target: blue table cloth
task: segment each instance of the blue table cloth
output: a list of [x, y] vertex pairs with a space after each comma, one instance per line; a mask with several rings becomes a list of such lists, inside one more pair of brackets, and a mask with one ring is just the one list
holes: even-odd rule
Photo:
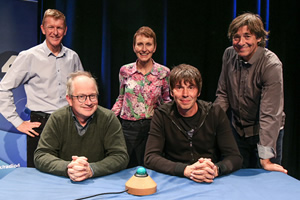
[[[145, 196], [134, 196], [126, 192], [119, 194], [109, 194], [93, 197], [88, 199], [160, 199], [168, 200], [171, 199], [184, 199], [227, 200], [269, 200], [287, 200], [300, 199], [300, 181], [288, 175], [278, 172], [271, 172], [260, 169], [242, 169], [229, 175], [216, 178], [213, 183], [197, 183], [185, 178], [176, 177], [160, 173], [147, 169], [148, 174], [157, 184], [157, 192], [151, 195]], [[124, 191], [126, 182], [135, 174], [137, 168], [130, 168], [111, 175], [86, 180], [82, 182], [72, 182], [69, 178], [57, 176], [41, 172], [33, 168], [21, 168], [11, 169], [0, 169], [0, 199], [32, 199], [30, 200], [39, 199], [43, 200], [50, 199], [77, 199], [101, 193]]]

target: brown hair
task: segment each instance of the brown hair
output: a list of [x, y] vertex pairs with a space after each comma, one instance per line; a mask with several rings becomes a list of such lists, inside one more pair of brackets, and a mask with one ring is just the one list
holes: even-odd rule
[[266, 42], [268, 39], [267, 37], [269, 33], [264, 28], [264, 26], [260, 16], [257, 14], [249, 13], [245, 13], [235, 18], [231, 23], [228, 30], [228, 38], [231, 40], [238, 30], [240, 28], [246, 25], [251, 33], [255, 34], [255, 35], [257, 39], [261, 38], [261, 40], [258, 44], [258, 46], [264, 47], [266, 46]]
[[136, 37], [139, 35], [144, 35], [144, 36], [149, 38], [153, 38], [155, 47], [157, 46], [156, 35], [154, 31], [149, 27], [145, 26], [141, 27], [136, 31], [136, 33], [134, 34], [133, 41], [133, 46], [135, 46], [136, 41]]
[[180, 81], [184, 80], [185, 84], [187, 82], [191, 84], [194, 84], [195, 82], [199, 94], [201, 93], [202, 85], [202, 78], [201, 74], [199, 70], [193, 66], [186, 64], [181, 64], [177, 66], [176, 66], [171, 70], [170, 75], [170, 88], [171, 92], [175, 87], [176, 83], [180, 82]]
[[56, 19], [62, 19], [64, 21], [64, 25], [66, 28], [66, 19], [65, 15], [61, 12], [55, 9], [47, 9], [44, 14], [44, 16], [42, 21], [42, 25], [44, 26], [45, 20], [47, 17], [52, 17]]

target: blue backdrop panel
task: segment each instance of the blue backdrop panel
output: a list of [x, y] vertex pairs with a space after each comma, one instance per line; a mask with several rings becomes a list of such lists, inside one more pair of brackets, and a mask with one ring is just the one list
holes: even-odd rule
[[[38, 8], [37, 1], [31, 0], [33, 1], [5, 0], [0, 0], [0, 25], [1, 29], [0, 34], [0, 81], [1, 81], [12, 62], [14, 57], [21, 51], [37, 45], [38, 24], [37, 23], [37, 10]], [[15, 127], [10, 123], [0, 114], [0, 170], [12, 167], [26, 167], [27, 158], [26, 155], [27, 148], [26, 141], [26, 135], [19, 133]], [[27, 100], [23, 85], [13, 90], [14, 99], [17, 111], [23, 120], [29, 120], [29, 114], [26, 110], [25, 107]]]
[[[26, 146], [27, 148], [26, 141], [26, 135], [24, 134], [14, 133], [0, 130], [0, 161], [2, 160], [3, 161], [9, 165], [12, 164], [12, 166], [18, 166], [18, 167], [22, 166], [26, 166], [27, 157], [26, 156]], [[0, 169], [3, 168], [2, 166]]]

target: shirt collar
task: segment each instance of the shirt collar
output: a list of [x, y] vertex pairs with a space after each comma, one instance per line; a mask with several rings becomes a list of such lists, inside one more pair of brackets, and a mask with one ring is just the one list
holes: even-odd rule
[[[79, 124], [82, 128], [82, 126], [79, 122], [73, 111], [71, 105], [69, 108], [71, 112], [71, 114], [75, 121], [75, 124], [76, 122], [78, 126]], [[94, 112], [87, 120], [87, 122], [85, 126], [87, 126], [91, 120], [94, 116]]]
[[261, 52], [262, 54], [264, 48], [259, 46], [253, 55], [248, 62], [245, 62], [239, 55], [238, 58], [239, 62], [241, 62], [241, 65], [245, 67], [251, 67], [261, 55]]
[[[43, 45], [44, 52], [45, 50], [46, 55], [50, 56], [51, 55], [55, 56], [52, 52], [48, 47], [46, 43], [46, 41], [45, 39], [42, 45]], [[66, 52], [66, 48], [61, 44], [61, 50], [57, 57], [62, 57], [64, 56]]]
[[253, 64], [256, 62], [261, 55], [264, 49], [264, 48], [259, 46], [254, 54], [250, 59], [248, 62], [248, 63], [252, 65]]
[[[156, 76], [157, 75], [159, 74], [157, 68], [157, 63], [152, 59], [153, 66], [150, 72], [151, 74]], [[138, 73], [137, 66], [137, 62], [139, 60], [136, 60], [136, 61], [132, 66], [130, 72], [131, 75], [135, 73]]]

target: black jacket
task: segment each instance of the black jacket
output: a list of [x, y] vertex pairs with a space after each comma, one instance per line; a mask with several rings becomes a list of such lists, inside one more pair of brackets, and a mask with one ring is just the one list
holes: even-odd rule
[[201, 116], [199, 120], [199, 125], [195, 130], [193, 136], [189, 137], [186, 131], [180, 126], [177, 108], [174, 101], [163, 105], [157, 108], [152, 119], [149, 135], [146, 147], [145, 158], [145, 166], [156, 171], [178, 176], [184, 176], [184, 170], [187, 165], [193, 164], [200, 158], [211, 158], [212, 162], [216, 164], [219, 168], [219, 176], [232, 172], [241, 168], [242, 164], [242, 158], [239, 152], [238, 148], [231, 130], [230, 124], [225, 112], [218, 105], [214, 106], [210, 103], [198, 99], [198, 107], [201, 112]]

